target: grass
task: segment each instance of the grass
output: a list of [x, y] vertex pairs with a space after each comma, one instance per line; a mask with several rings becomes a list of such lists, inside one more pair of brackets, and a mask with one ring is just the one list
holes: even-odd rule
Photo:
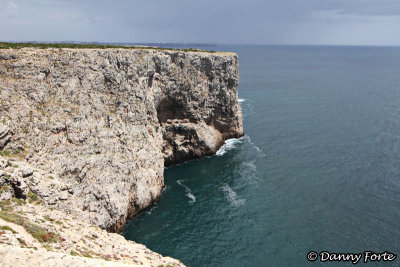
[[41, 201], [37, 195], [31, 191], [29, 191], [28, 194], [29, 203], [32, 203], [39, 204]]
[[0, 211], [0, 218], [1, 218], [7, 221], [17, 224], [22, 225], [24, 223], [24, 219], [20, 216], [13, 213], [3, 211]]
[[26, 47], [33, 48], [38, 48], [42, 49], [53, 48], [63, 49], [61, 48], [82, 49], [104, 49], [111, 48], [134, 49], [149, 49], [165, 51], [174, 51], [193, 52], [197, 52], [214, 53], [217, 51], [211, 51], [199, 49], [189, 48], [180, 49], [168, 48], [157, 47], [145, 46], [125, 46], [117, 45], [95, 44], [85, 44], [63, 43], [20, 43], [0, 42], [0, 49], [7, 49], [11, 48], [15, 49], [28, 48]]
[[16, 205], [20, 205], [18, 206], [25, 204], [25, 201], [21, 199], [15, 198], [15, 197], [10, 200], [6, 200], [0, 201], [0, 206], [1, 210], [0, 212], [4, 211], [5, 212], [9, 212], [13, 211], [13, 204]]
[[44, 219], [51, 222], [54, 222], [54, 219], [53, 219], [48, 216], [43, 216]]
[[20, 206], [25, 204], [25, 201], [22, 199], [13, 197], [11, 200], [13, 203]]
[[92, 258], [92, 255], [87, 251], [80, 251], [82, 256], [84, 257], [91, 258]]
[[28, 246], [26, 242], [21, 238], [17, 238], [17, 239], [21, 245], [23, 247], [27, 247]]
[[23, 217], [14, 213], [5, 211], [1, 210], [3, 211], [0, 211], [0, 218], [1, 218], [6, 221], [23, 226], [27, 232], [31, 234], [35, 239], [42, 243], [50, 243], [57, 242], [59, 237], [55, 234], [51, 232], [49, 232], [44, 228], [36, 224], [32, 223], [28, 221]]
[[18, 233], [10, 227], [8, 226], [0, 226], [0, 230], [6, 230], [10, 231], [14, 234]]
[[0, 187], [0, 194], [2, 194], [2, 193], [10, 188], [11, 188], [11, 186], [7, 184], [3, 185]]
[[[21, 160], [23, 160], [28, 152], [26, 150], [22, 149], [16, 149], [14, 150], [4, 150], [0, 151], [0, 156], [10, 158], [17, 158]], [[11, 163], [7, 163], [7, 164], [10, 168], [12, 165]]]
[[7, 150], [2, 150], [4, 151], [0, 151], [0, 156], [7, 157], [9, 157], [11, 154], [11, 152]]
[[13, 210], [12, 206], [11, 205], [11, 201], [9, 200], [3, 200], [5, 201], [0, 201], [0, 205], [1, 211], [7, 211], [9, 212]]

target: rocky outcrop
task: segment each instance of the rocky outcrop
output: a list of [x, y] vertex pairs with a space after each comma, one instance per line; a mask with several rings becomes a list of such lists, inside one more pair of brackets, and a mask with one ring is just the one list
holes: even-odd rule
[[12, 133], [8, 126], [3, 124], [0, 124], [0, 149], [3, 149], [7, 143], [11, 140], [11, 137]]
[[226, 139], [242, 137], [243, 133], [241, 108], [238, 103], [237, 88], [239, 80], [237, 55], [227, 53], [226, 57], [205, 55], [200, 56], [191, 54], [175, 54], [170, 60], [156, 61], [156, 72], [152, 85], [158, 93], [156, 106], [158, 118], [160, 122], [163, 135], [163, 152], [166, 166], [213, 154], [220, 148]]
[[166, 266], [183, 267], [184, 265], [178, 260], [162, 256], [149, 250], [143, 245], [127, 240], [121, 235], [108, 232], [81, 220], [62, 211], [50, 210], [42, 205], [35, 195], [30, 193], [26, 201], [16, 199], [1, 202], [0, 215], [0, 266], [99, 266]]
[[[226, 139], [243, 136], [241, 109], [237, 100], [238, 70], [237, 54], [128, 49], [11, 49], [0, 51], [0, 156], [4, 157], [2, 183], [11, 185], [12, 189], [9, 193], [24, 198], [31, 190], [42, 199], [45, 205], [66, 211], [90, 223], [111, 231], [120, 231], [127, 219], [148, 207], [159, 198], [164, 185], [163, 176], [164, 162], [169, 165], [215, 153]], [[13, 160], [24, 164], [33, 172], [13, 166]]]

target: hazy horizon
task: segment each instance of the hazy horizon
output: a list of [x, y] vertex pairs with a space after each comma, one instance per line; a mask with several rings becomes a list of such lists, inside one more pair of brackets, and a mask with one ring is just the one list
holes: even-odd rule
[[274, 45], [323, 45], [368, 46], [400, 46], [400, 7], [395, 0], [383, 0], [379, 2], [372, 0], [327, 0], [322, 2], [318, 0], [283, 0], [278, 2], [270, 0], [256, 0], [243, 2], [239, 0], [221, 0], [217, 2], [206, 0], [200, 2], [172, 0], [167, 2], [156, 0], [143, 1], [129, 0], [106, 1], [49, 0], [0, 0], [0, 36], [5, 41], [63, 41], [67, 40], [93, 42], [144, 43], [200, 43]]
[[103, 44], [116, 45], [120, 44], [127, 45], [139, 45], [160, 44], [158, 45], [167, 44], [173, 44], [182, 45], [182, 47], [188, 47], [184, 45], [191, 45], [195, 44], [194, 48], [195, 47], [199, 47], [203, 45], [207, 45], [211, 48], [212, 47], [227, 46], [295, 46], [302, 47], [300, 46], [311, 47], [313, 46], [318, 47], [389, 47], [387, 48], [394, 47], [392, 48], [400, 47], [400, 45], [389, 45], [379, 44], [375, 45], [361, 44], [353, 44], [355, 45], [347, 44], [268, 44], [240, 43], [213, 43], [203, 42], [205, 43], [197, 42], [139, 42], [122, 42], [114, 41], [116, 42], [98, 41], [90, 41], [82, 40], [78, 41], [74, 40], [69, 40], [51, 41], [45, 40], [41, 41], [33, 40], [23, 40], [19, 41], [11, 40], [0, 40], [0, 42], [19, 43], [32, 43], [30, 42], [39, 43], [72, 43]]

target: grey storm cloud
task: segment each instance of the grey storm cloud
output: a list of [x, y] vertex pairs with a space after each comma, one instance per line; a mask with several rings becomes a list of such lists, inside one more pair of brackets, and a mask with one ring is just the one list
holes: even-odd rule
[[60, 41], [65, 40], [119, 42], [204, 42], [242, 44], [333, 44], [356, 45], [400, 45], [400, 6], [397, 0], [273, 0], [204, 0], [200, 1], [184, 0], [141, 0], [117, 0], [113, 1], [95, 0], [0, 0], [0, 35], [2, 40], [23, 41], [31, 40], [44, 41]]

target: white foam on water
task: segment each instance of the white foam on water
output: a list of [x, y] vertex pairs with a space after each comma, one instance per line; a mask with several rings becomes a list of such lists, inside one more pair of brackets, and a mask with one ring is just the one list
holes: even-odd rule
[[237, 195], [237, 194], [229, 185], [226, 184], [220, 188], [224, 191], [226, 197], [233, 206], [237, 207], [241, 206], [245, 203], [245, 199], [240, 199]]
[[[256, 113], [256, 108], [251, 100], [247, 99], [246, 98], [246, 103], [242, 104], [241, 104], [243, 108], [243, 118], [253, 117]], [[241, 103], [240, 101], [239, 103]]]
[[185, 195], [192, 200], [188, 201], [192, 203], [196, 202], [196, 200], [195, 196], [191, 193], [190, 192]]
[[157, 205], [153, 205], [150, 209], [145, 212], [147, 214], [151, 214], [153, 210], [157, 209], [159, 207]]
[[257, 169], [255, 163], [254, 165], [254, 161], [249, 161], [251, 162], [244, 162], [242, 163], [250, 168], [248, 169], [250, 169], [255, 172], [257, 172]]
[[186, 196], [190, 199], [189, 202], [189, 203], [193, 203], [196, 202], [196, 198], [192, 193], [191, 189], [183, 184], [182, 181], [184, 180], [177, 180], [177, 183], [183, 187], [185, 188], [186, 192]]
[[240, 103], [246, 101], [246, 99], [238, 98], [238, 102]]
[[249, 143], [258, 153], [259, 151], [259, 155], [262, 157], [265, 157], [266, 156], [264, 152], [257, 146], [252, 142], [250, 137], [246, 135], [246, 138]]
[[259, 180], [259, 173], [255, 164], [255, 161], [249, 161], [245, 162], [242, 162], [241, 175], [242, 178], [244, 183], [250, 183], [254, 185], [257, 185]]
[[226, 140], [224, 144], [216, 153], [217, 156], [221, 156], [225, 154], [226, 152], [235, 148], [237, 144], [241, 143], [243, 139], [243, 137], [242, 137], [238, 139], [230, 139]]

